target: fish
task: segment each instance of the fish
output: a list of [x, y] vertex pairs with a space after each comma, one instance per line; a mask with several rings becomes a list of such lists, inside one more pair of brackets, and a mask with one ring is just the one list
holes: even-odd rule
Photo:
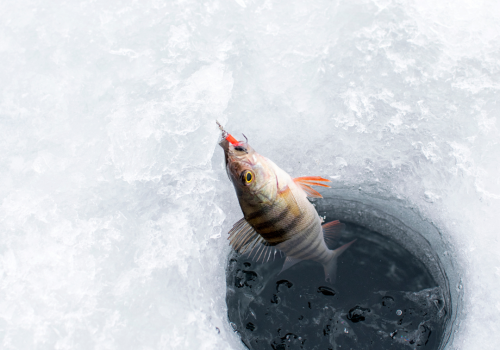
[[235, 223], [229, 232], [228, 241], [234, 250], [256, 261], [268, 261], [278, 255], [286, 257], [280, 273], [288, 269], [303, 260], [313, 260], [323, 265], [326, 282], [335, 283], [338, 257], [357, 240], [354, 240], [337, 248], [333, 249], [345, 225], [336, 220], [325, 224], [311, 203], [307, 198], [322, 198], [321, 194], [311, 186], [331, 187], [324, 183], [332, 181], [319, 176], [308, 176], [293, 178], [269, 159], [258, 153], [251, 147], [245, 135], [245, 141], [238, 141], [217, 122], [222, 133], [222, 139], [218, 144], [223, 147], [227, 174], [233, 185], [244, 217]]

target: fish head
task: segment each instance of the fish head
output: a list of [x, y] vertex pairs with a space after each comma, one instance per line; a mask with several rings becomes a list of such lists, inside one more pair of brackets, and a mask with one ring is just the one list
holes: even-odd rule
[[271, 202], [276, 194], [276, 182], [276, 178], [273, 170], [268, 163], [266, 158], [257, 153], [247, 142], [240, 141], [236, 144], [231, 143], [224, 139], [220, 142], [220, 146], [224, 149], [227, 173], [234, 186], [240, 202], [243, 200], [248, 203], [256, 202], [260, 203], [265, 202]]

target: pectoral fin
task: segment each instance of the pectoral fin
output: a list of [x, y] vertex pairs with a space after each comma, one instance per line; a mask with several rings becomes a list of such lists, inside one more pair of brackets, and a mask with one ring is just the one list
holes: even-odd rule
[[290, 187], [287, 186], [285, 190], [284, 190], [277, 195], [281, 196], [284, 199], [288, 206], [289, 210], [294, 217], [298, 217], [299, 216], [304, 212], [305, 212], [303, 208], [302, 209], [295, 197]]

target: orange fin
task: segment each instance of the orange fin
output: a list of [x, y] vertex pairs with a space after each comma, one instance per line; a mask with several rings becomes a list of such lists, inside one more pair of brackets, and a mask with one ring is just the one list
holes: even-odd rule
[[313, 189], [311, 186], [318, 186], [327, 187], [331, 187], [327, 185], [320, 182], [331, 182], [330, 180], [317, 176], [308, 176], [306, 177], [302, 177], [294, 178], [293, 180], [296, 184], [302, 188], [308, 197], [313, 198], [323, 198], [320, 193]]
[[329, 249], [332, 249], [339, 237], [345, 227], [345, 225], [339, 222], [341, 221], [337, 220], [336, 220], [322, 225], [323, 232], [324, 238], [326, 244]]

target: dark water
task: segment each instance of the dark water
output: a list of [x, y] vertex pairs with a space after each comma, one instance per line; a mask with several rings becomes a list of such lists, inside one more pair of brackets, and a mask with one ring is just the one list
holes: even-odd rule
[[252, 262], [235, 253], [230, 257], [227, 272], [227, 301], [229, 321], [247, 347], [254, 350], [267, 349], [281, 350], [296, 349], [438, 349], [442, 335], [445, 316], [442, 293], [422, 263], [407, 251], [381, 235], [353, 224], [347, 224], [346, 230], [338, 243], [339, 247], [355, 238], [359, 239], [339, 259], [337, 281], [333, 286], [325, 282], [322, 265], [307, 260], [278, 275], [285, 258], [278, 258], [265, 264]]

